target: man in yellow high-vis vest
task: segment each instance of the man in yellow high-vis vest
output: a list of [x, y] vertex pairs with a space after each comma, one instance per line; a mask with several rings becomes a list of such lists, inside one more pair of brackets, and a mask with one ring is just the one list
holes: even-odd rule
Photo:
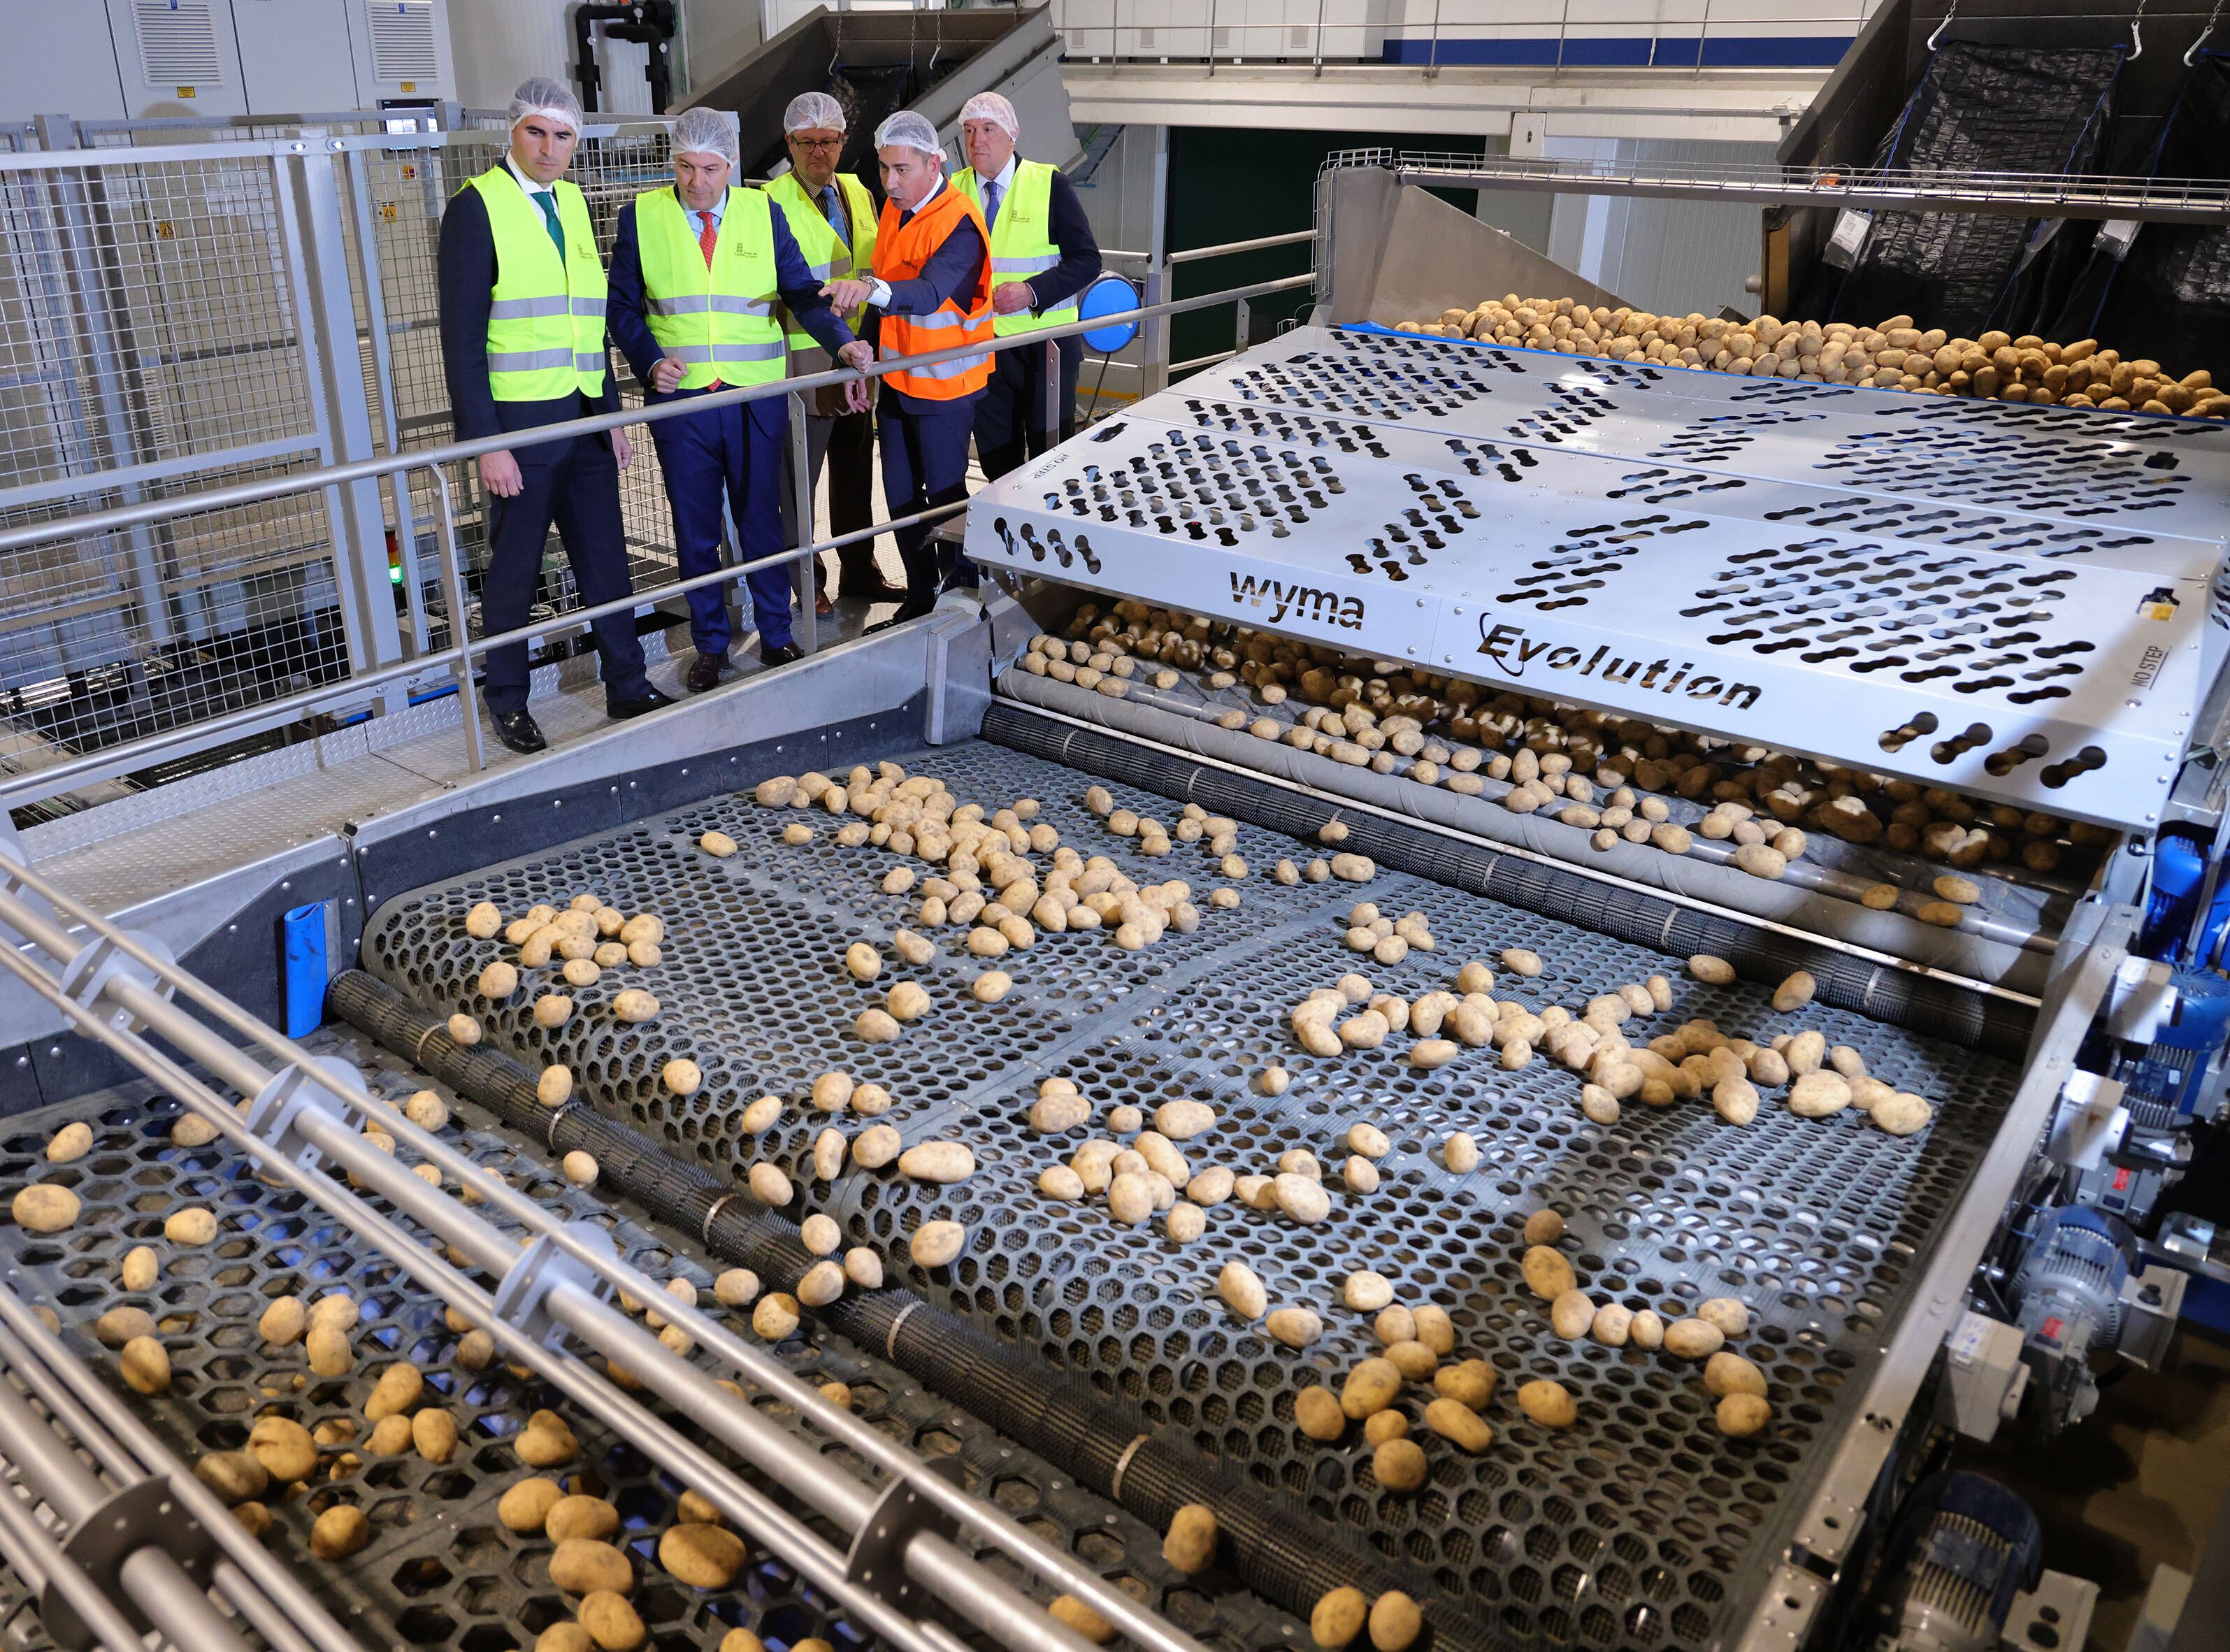
[[[512, 100], [508, 154], [453, 196], [442, 216], [438, 264], [441, 344], [456, 436], [469, 440], [617, 410], [606, 347], [606, 279], [583, 192], [564, 177], [578, 141], [582, 112], [570, 90], [539, 76], [523, 82]], [[484, 636], [523, 628], [538, 589], [550, 527], [557, 525], [583, 606], [595, 606], [632, 593], [617, 486], [631, 451], [624, 431], [525, 442], [482, 455], [476, 462], [487, 500], [488, 560], [480, 587]], [[631, 611], [622, 610], [592, 623], [610, 715], [627, 719], [671, 703], [649, 683]], [[538, 752], [545, 743], [527, 707], [527, 648], [515, 643], [487, 655], [485, 699], [502, 743], [518, 752]]]
[[[783, 113], [783, 130], [791, 169], [774, 177], [765, 189], [781, 209], [807, 262], [824, 281], [865, 276], [872, 272], [878, 207], [860, 177], [841, 169], [848, 122], [839, 102], [826, 92], [808, 91], [792, 99]], [[828, 532], [837, 537], [867, 530], [873, 523], [873, 415], [844, 411], [841, 391], [833, 387], [804, 395], [809, 487], [817, 494], [824, 461], [828, 474]], [[863, 538], [838, 550], [838, 597], [874, 603], [903, 600], [905, 590], [889, 582], [875, 566], [873, 539]], [[791, 374], [800, 376], [825, 371], [830, 360], [792, 319], [788, 326]], [[843, 317], [859, 338], [873, 344], [872, 321], [863, 307]], [[794, 515], [790, 468], [783, 470], [784, 517]], [[815, 566], [821, 613], [831, 612], [823, 570]]]
[[[976, 202], [990, 231], [996, 336], [1002, 339], [1076, 321], [1076, 297], [1100, 274], [1102, 263], [1095, 239], [1075, 189], [1055, 166], [1018, 157], [1019, 122], [1012, 104], [1001, 94], [986, 92], [970, 98], [962, 111], [961, 139], [970, 166], [954, 177], [953, 187]], [[993, 375], [974, 416], [976, 457], [988, 479], [1002, 475], [1073, 433], [1075, 394], [1083, 348], [1080, 337], [1055, 340], [1056, 379], [1044, 345], [1008, 348], [996, 352]], [[1057, 395], [1058, 413], [1049, 421], [1046, 409], [1049, 388]]]
[[[612, 333], [653, 404], [783, 380], [790, 358], [780, 306], [830, 355], [855, 368], [871, 365], [873, 354], [833, 312], [785, 220], [764, 191], [732, 187], [739, 147], [731, 117], [701, 106], [677, 116], [671, 142], [674, 183], [642, 193], [620, 213], [610, 273]], [[672, 510], [676, 556], [684, 578], [719, 568], [724, 499], [735, 522], [744, 565], [777, 556], [783, 547], [780, 481], [788, 420], [788, 397], [777, 395], [656, 421], [651, 426]], [[695, 658], [686, 679], [692, 693], [712, 689], [726, 672], [731, 636], [722, 583], [689, 592]], [[781, 665], [802, 657], [791, 637], [789, 566], [772, 563], [745, 576], [755, 607], [762, 663]], [[846, 386], [854, 407], [866, 407], [866, 382]]]

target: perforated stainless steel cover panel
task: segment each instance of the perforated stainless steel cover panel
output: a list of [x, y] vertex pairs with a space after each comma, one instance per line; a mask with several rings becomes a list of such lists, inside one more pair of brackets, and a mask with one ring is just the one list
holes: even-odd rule
[[[1832, 1010], [1776, 1016], [1759, 986], [1705, 987], [1679, 974], [1679, 960], [1412, 877], [1283, 887], [1266, 874], [1280, 856], [1305, 864], [1318, 847], [1242, 826], [1241, 906], [1133, 953], [1105, 933], [1047, 935], [997, 961], [1018, 984], [1001, 1005], [977, 1004], [964, 986], [981, 968], [944, 929], [936, 959], [861, 985], [843, 967], [844, 946], [913, 921], [919, 896], [882, 892], [888, 853], [835, 847], [833, 816], [723, 797], [394, 900], [371, 920], [365, 964], [432, 1010], [482, 1014], [496, 1042], [534, 1062], [564, 1060], [628, 1120], [730, 1175], [764, 1155], [796, 1178], [795, 1214], [825, 1210], [887, 1258], [896, 1278], [1186, 1433], [1197, 1446], [1432, 1574], [1510, 1647], [1704, 1650], [1745, 1618], [1804, 1495], [1845, 1431], [1927, 1252], [2001, 1118], [2014, 1076], [2003, 1062]], [[1408, 997], [1448, 983], [1461, 961], [1529, 945], [1548, 965], [1535, 980], [1501, 974], [1496, 996], [1564, 1004], [1660, 971], [1674, 977], [1678, 1002], [1647, 1033], [1700, 1014], [1750, 1036], [1811, 1025], [1862, 1052], [1871, 1070], [1941, 1104], [1924, 1135], [1893, 1140], [1854, 1115], [1807, 1122], [1775, 1104], [1739, 1131], [1694, 1102], [1596, 1127], [1578, 1112], [1578, 1077], [1544, 1059], [1512, 1074], [1480, 1049], [1428, 1074], [1402, 1060], [1407, 1042], [1322, 1062], [1295, 1048], [1284, 1016], [1305, 991], [1356, 966], [1339, 917], [1363, 897], [1430, 913], [1437, 948], [1367, 974]], [[1218, 1109], [1217, 1127], [1183, 1147], [1192, 1163], [1261, 1171], [1286, 1147], [1313, 1150], [1334, 1189], [1331, 1219], [1312, 1228], [1226, 1202], [1192, 1245], [1039, 1195], [1034, 1177], [1074, 1145], [1027, 1128], [1038, 1081], [1058, 1074], [1078, 1084], [1104, 1133], [1110, 1107], [1196, 1098]], [[1433, 1477], [1414, 1497], [1379, 1487], [1360, 1440], [1318, 1445], [1292, 1423], [1297, 1389], [1339, 1377], [1374, 1345], [1363, 1316], [1337, 1306], [1341, 1279], [1365, 1265], [1451, 1311], [1461, 1347], [1498, 1366], [1493, 1446], [1477, 1458], [1428, 1440]], [[1772, 1383], [1776, 1423], [1755, 1441], [1720, 1438], [1696, 1366], [1556, 1337], [1518, 1275], [1522, 1217], [1547, 1202], [1565, 1211], [1580, 1279], [1598, 1298], [1675, 1312], [1721, 1292], [1743, 1296], [1756, 1315], [1743, 1346]], [[553, 1033], [532, 1025], [528, 991], [497, 1009], [473, 997], [473, 979], [504, 948], [463, 936], [463, 913], [484, 897], [512, 910], [585, 891], [667, 920], [656, 1022], [621, 1030], [603, 1009], [630, 970], [576, 993], [575, 1019]], [[1034, 796], [1066, 845], [1112, 858], [1140, 881], [1184, 878], [1200, 898], [1222, 881], [1200, 845], [1150, 858], [1082, 807], [1092, 775], [973, 742], [900, 758], [987, 809]], [[811, 1077], [834, 1067], [890, 1087], [903, 1139], [967, 1141], [980, 1167], [950, 1189], [848, 1168], [832, 1184], [813, 1179]], [[1264, 1277], [1272, 1301], [1318, 1308], [1327, 1334], [1299, 1353], [1234, 1320], [1214, 1295], [1216, 1270], [1235, 1256]], [[899, 978], [927, 985], [934, 1007], [891, 1045], [863, 1045], [847, 1029]], [[1366, 1118], [1393, 1139], [1376, 1195], [1348, 1194], [1337, 1178], [1347, 1126]], [[1579, 1424], [1559, 1434], [1526, 1422], [1509, 1395], [1528, 1378], [1557, 1377], [1580, 1401]], [[951, 1268], [916, 1268], [904, 1241], [926, 1220], [967, 1223], [968, 1248]], [[706, 1067], [705, 1087], [686, 1102], [661, 1090], [660, 1063], [685, 1053]], [[1487, 1161], [1470, 1177], [1447, 1171], [1439, 1145], [1456, 1128], [1477, 1134]], [[757, 1139], [739, 1133], [740, 1111], [763, 1091], [785, 1098], [780, 1123]], [[1116, 803], [1174, 823], [1181, 802], [1115, 785]], [[1273, 1061], [1292, 1070], [1293, 1087], [1273, 1100], [1252, 1081]], [[740, 846], [718, 861], [694, 848], [715, 827]], [[781, 829], [801, 820], [817, 829], [809, 846], [786, 846]]]
[[2062, 815], [2140, 828], [2156, 816], [2201, 694], [2201, 651], [2230, 482], [2230, 455], [2169, 421], [2095, 416], [2108, 429], [2167, 433], [2092, 436], [2089, 414], [1646, 369], [1424, 339], [1302, 330], [1145, 402], [978, 493], [968, 513], [970, 553], [993, 563], [1491, 683], [1777, 746]]

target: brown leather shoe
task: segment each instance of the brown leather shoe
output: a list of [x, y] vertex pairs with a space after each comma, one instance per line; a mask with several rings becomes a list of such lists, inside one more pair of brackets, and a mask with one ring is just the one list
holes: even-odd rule
[[700, 653], [689, 668], [686, 681], [687, 689], [693, 694], [705, 693], [715, 687], [727, 672], [729, 663], [724, 656]]

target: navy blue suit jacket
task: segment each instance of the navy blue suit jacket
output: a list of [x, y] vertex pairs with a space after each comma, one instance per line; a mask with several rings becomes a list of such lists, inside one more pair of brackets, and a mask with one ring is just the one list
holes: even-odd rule
[[[646, 294], [635, 210], [632, 201], [620, 213], [609, 268], [609, 329], [643, 389], [647, 403], [672, 399], [649, 389], [650, 373], [663, 354], [648, 324]], [[775, 206], [770, 211], [778, 295], [799, 325], [832, 357], [855, 337], [830, 307], [796, 242], [783, 210]], [[778, 432], [788, 415], [784, 398], [770, 397], [744, 405], [761, 427]], [[681, 391], [672, 394], [695, 395], [702, 392]]]

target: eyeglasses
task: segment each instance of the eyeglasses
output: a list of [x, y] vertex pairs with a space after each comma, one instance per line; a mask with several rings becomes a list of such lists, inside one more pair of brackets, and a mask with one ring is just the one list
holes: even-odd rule
[[793, 135], [790, 140], [798, 147], [812, 150], [840, 150], [844, 141], [841, 137], [830, 139], [811, 139]]

